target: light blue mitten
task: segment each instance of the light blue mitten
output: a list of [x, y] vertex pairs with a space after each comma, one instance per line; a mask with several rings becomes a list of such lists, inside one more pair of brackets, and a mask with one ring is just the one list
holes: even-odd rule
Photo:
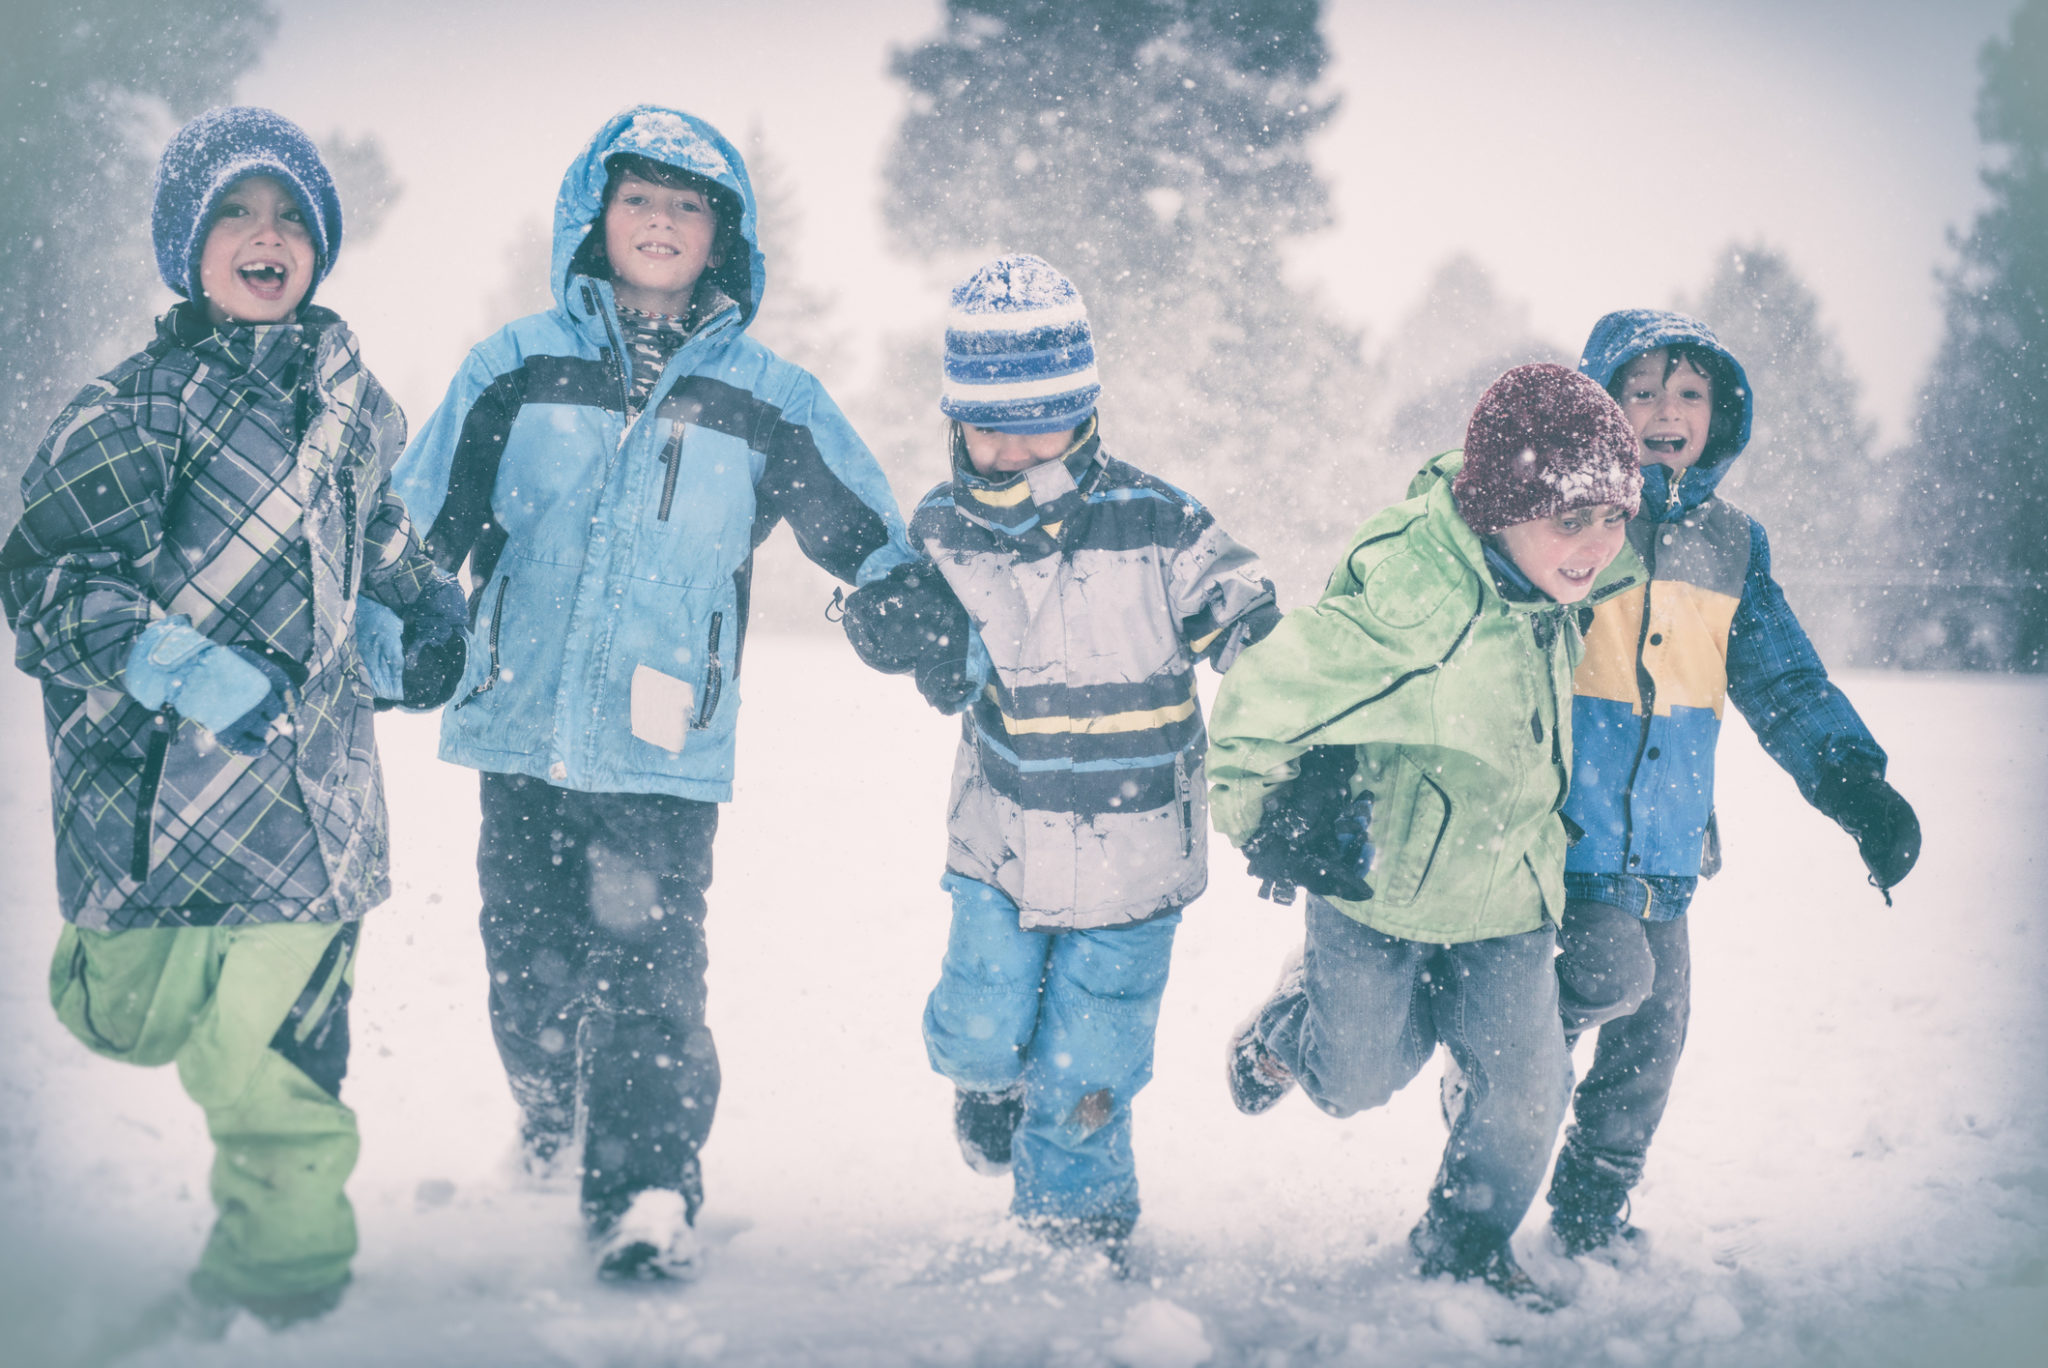
[[128, 692], [152, 711], [169, 707], [218, 735], [263, 703], [272, 691], [272, 683], [265, 671], [231, 648], [215, 643], [191, 626], [189, 617], [179, 615], [154, 622], [133, 643], [125, 666], [124, 683]]
[[364, 667], [365, 677], [374, 695], [379, 699], [398, 700], [404, 697], [404, 667], [403, 622], [396, 613], [375, 600], [361, 597], [357, 603], [355, 622], [356, 645]]

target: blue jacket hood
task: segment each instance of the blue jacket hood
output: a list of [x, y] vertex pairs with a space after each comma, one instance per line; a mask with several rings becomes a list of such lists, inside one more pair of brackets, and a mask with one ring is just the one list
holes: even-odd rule
[[739, 304], [742, 329], [755, 317], [765, 290], [765, 261], [758, 247], [756, 202], [741, 154], [714, 126], [691, 115], [657, 105], [638, 105], [619, 112], [602, 126], [566, 171], [556, 200], [552, 241], [551, 290], [558, 305], [568, 309], [570, 268], [574, 256], [600, 214], [607, 175], [606, 158], [628, 152], [695, 174], [721, 187], [735, 197], [742, 210], [737, 232], [744, 258], [711, 269], [715, 281]]
[[1660, 519], [1698, 506], [1709, 496], [1747, 444], [1753, 431], [1754, 397], [1743, 366], [1704, 323], [1686, 315], [1663, 310], [1627, 309], [1608, 313], [1596, 322], [1587, 340], [1577, 368], [1606, 389], [1616, 373], [1637, 357], [1657, 348], [1678, 344], [1700, 346], [1720, 356], [1734, 371], [1740, 403], [1739, 420], [1732, 440], [1720, 434], [1685, 476], [1681, 502], [1671, 503], [1670, 469], [1662, 465], [1644, 465], [1643, 509]]

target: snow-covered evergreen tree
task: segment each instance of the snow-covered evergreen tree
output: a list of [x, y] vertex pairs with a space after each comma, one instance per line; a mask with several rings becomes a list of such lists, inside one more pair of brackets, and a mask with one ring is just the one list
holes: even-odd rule
[[1225, 525], [1281, 567], [1292, 602], [1319, 587], [1329, 554], [1371, 504], [1356, 475], [1364, 444], [1364, 380], [1358, 338], [1283, 280], [1280, 248], [1288, 239], [1328, 224], [1327, 200], [1304, 146], [1336, 105], [1318, 86], [1326, 59], [1317, 0], [1153, 0], [949, 0], [942, 34], [894, 58], [911, 103], [886, 170], [898, 242], [933, 263], [943, 285], [997, 251], [1034, 251], [1074, 278], [1088, 300], [1100, 355], [1106, 445], [1214, 504]]
[[1874, 427], [1861, 413], [1861, 392], [1821, 314], [1819, 300], [1783, 254], [1765, 243], [1732, 244], [1720, 254], [1703, 293], [1679, 307], [1706, 321], [1745, 367], [1757, 402], [1751, 442], [1718, 491], [1762, 522], [1770, 537], [1774, 573], [1827, 659], [1836, 663], [1882, 659], [1894, 583], [1910, 583], [1915, 574], [1901, 561], [1900, 484], [1894, 459], [1875, 448]]
[[1385, 476], [1392, 485], [1388, 497], [1399, 497], [1413, 471], [1431, 455], [1462, 444], [1467, 421], [1479, 398], [1500, 374], [1515, 365], [1540, 361], [1573, 364], [1566, 349], [1534, 334], [1526, 303], [1503, 296], [1489, 273], [1475, 258], [1461, 252], [1437, 267], [1419, 303], [1400, 320], [1377, 359], [1381, 390], [1390, 400], [1377, 427], [1380, 437], [1376, 445], [1392, 463]]
[[1920, 404], [1915, 433], [1920, 477], [1914, 499], [1927, 593], [1914, 630], [1925, 663], [2038, 670], [2048, 666], [2048, 486], [2040, 474], [2048, 440], [2048, 0], [2025, 0], [2014, 16], [2009, 36], [1989, 42], [1980, 57], [1979, 132], [1991, 154], [1981, 177], [1991, 200], [1957, 242], [1960, 259], [1946, 275], [1946, 333]]

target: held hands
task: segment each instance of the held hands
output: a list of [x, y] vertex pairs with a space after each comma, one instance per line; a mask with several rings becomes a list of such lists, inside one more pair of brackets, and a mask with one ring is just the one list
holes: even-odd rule
[[459, 582], [452, 576], [438, 575], [403, 614], [403, 661], [401, 706], [415, 710], [429, 710], [445, 704], [458, 686], [467, 662], [466, 628], [469, 602]]
[[191, 626], [189, 618], [182, 615], [156, 621], [142, 632], [131, 647], [124, 671], [124, 686], [136, 700], [152, 710], [172, 709], [212, 732], [218, 742], [239, 755], [253, 755], [265, 750], [271, 726], [285, 713], [292, 684], [285, 672], [269, 659], [247, 648], [217, 644]]
[[968, 661], [971, 626], [969, 615], [932, 566], [913, 562], [904, 564], [844, 598], [843, 625], [850, 642], [864, 663], [886, 674], [912, 674], [922, 697], [941, 712], [955, 713], [973, 698], [977, 685]]
[[1833, 764], [1825, 770], [1815, 804], [1854, 838], [1872, 884], [1881, 890], [1890, 904], [1889, 890], [1909, 875], [1921, 852], [1921, 828], [1910, 803], [1879, 775], [1874, 764]]
[[1243, 848], [1251, 875], [1261, 880], [1260, 895], [1284, 904], [1293, 903], [1296, 886], [1323, 897], [1351, 901], [1369, 900], [1374, 894], [1366, 880], [1377, 854], [1369, 838], [1373, 795], [1367, 791], [1354, 800], [1348, 794], [1353, 752], [1350, 747], [1315, 747], [1303, 755], [1296, 779], [1268, 796], [1264, 819]]

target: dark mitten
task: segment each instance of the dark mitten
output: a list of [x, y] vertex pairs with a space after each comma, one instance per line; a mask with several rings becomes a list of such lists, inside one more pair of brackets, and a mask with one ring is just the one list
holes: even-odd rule
[[1324, 897], [1352, 901], [1366, 901], [1374, 895], [1366, 881], [1375, 853], [1369, 840], [1372, 796], [1368, 791], [1354, 800], [1349, 794], [1349, 779], [1356, 753], [1350, 746], [1313, 747], [1302, 756], [1296, 779], [1269, 796], [1261, 825], [1243, 847], [1251, 875], [1261, 881], [1260, 895], [1282, 903], [1291, 903], [1297, 886]]
[[1854, 838], [1873, 884], [1886, 893], [1908, 875], [1920, 855], [1921, 829], [1910, 803], [1877, 773], [1875, 765], [1835, 764], [1824, 771], [1815, 804]]
[[969, 616], [932, 565], [915, 562], [899, 566], [885, 577], [856, 590], [844, 600], [844, 630], [862, 661], [885, 674], [912, 673], [922, 696], [941, 711], [956, 711], [972, 694], [975, 685], [967, 665], [971, 626]]
[[271, 728], [289, 709], [294, 682], [288, 673], [270, 658], [257, 651], [238, 645], [226, 648], [262, 673], [270, 685], [269, 690], [260, 701], [229, 724], [215, 731], [215, 738], [221, 746], [239, 755], [250, 756], [261, 754], [268, 746]]
[[468, 616], [468, 602], [459, 582], [453, 577], [438, 576], [403, 613], [404, 693], [399, 705], [410, 710], [427, 710], [443, 706], [454, 694], [466, 665], [467, 646], [464, 631]]

